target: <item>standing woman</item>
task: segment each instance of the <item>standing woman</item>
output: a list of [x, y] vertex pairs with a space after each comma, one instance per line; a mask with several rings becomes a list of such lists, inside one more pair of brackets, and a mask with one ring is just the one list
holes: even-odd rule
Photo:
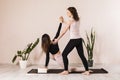
[[70, 30], [70, 39], [64, 50], [62, 54], [64, 66], [64, 71], [59, 74], [65, 75], [69, 74], [68, 67], [68, 57], [67, 59], [68, 54], [72, 51], [74, 47], [76, 47], [79, 57], [80, 57], [85, 68], [85, 72], [83, 74], [87, 75], [91, 74], [89, 72], [88, 65], [87, 61], [84, 55], [83, 47], [82, 42], [82, 38], [80, 36], [79, 30], [80, 22], [79, 17], [77, 11], [75, 7], [69, 7], [67, 10], [67, 16], [70, 18], [68, 22], [66, 22], [66, 26], [63, 31], [62, 31], [60, 36], [55, 39], [54, 44], [58, 42], [61, 38], [67, 31], [68, 30]]

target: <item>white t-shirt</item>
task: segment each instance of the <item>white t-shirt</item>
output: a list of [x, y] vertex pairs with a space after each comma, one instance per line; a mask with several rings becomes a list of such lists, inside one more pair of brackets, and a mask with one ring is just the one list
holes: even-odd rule
[[76, 39], [80, 38], [80, 30], [79, 32], [80, 21], [73, 21], [71, 25], [70, 26], [70, 39]]

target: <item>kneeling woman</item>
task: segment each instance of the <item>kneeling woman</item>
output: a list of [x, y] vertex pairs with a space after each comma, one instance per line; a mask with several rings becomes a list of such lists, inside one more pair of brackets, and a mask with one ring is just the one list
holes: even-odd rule
[[60, 17], [60, 22], [58, 30], [56, 34], [56, 36], [55, 36], [53, 40], [51, 40], [49, 35], [47, 34], [42, 35], [42, 46], [41, 44], [42, 50], [46, 53], [46, 57], [45, 68], [47, 68], [49, 63], [50, 57], [50, 52], [52, 55], [54, 60], [57, 61], [58, 64], [62, 67], [63, 67], [63, 62], [62, 55], [61, 55], [58, 43], [56, 44], [51, 43], [54, 41], [54, 39], [56, 39], [58, 36], [59, 36], [62, 24], [62, 22], [63, 18], [61, 17]]

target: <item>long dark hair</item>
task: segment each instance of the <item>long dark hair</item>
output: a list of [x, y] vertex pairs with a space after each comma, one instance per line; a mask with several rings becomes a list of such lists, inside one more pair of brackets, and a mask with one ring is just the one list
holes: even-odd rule
[[70, 7], [66, 10], [69, 10], [72, 14], [75, 21], [78, 21], [79, 19], [79, 17], [77, 11], [75, 7]]
[[50, 36], [47, 34], [43, 34], [42, 36], [41, 45], [42, 49], [46, 54], [50, 46], [51, 40], [50, 41]]

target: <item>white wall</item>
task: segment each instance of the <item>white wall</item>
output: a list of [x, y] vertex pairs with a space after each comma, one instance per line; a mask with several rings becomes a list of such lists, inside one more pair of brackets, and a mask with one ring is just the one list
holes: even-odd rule
[[[67, 7], [71, 6], [75, 6], [77, 9], [81, 19], [81, 23], [80, 27], [81, 31], [81, 35], [84, 39], [85, 37], [85, 31], [90, 31], [91, 27], [95, 28], [96, 34], [96, 41], [94, 53], [94, 58], [96, 63], [116, 64], [120, 64], [120, 51], [119, 47], [120, 43], [120, 35], [119, 37], [120, 31], [120, 25], [119, 20], [120, 22], [120, 15], [119, 17], [120, 11], [120, 4], [119, 6], [120, 1], [118, 0], [0, 0], [0, 55], [0, 63], [11, 63], [11, 61], [13, 57], [17, 50], [21, 50], [22, 49], [30, 42], [31, 42], [35, 41], [37, 37], [41, 38], [42, 34], [47, 33], [53, 38], [56, 32], [59, 23], [58, 19], [62, 14], [66, 19], [66, 11]], [[43, 64], [45, 56], [39, 57], [41, 50], [40, 43], [34, 50], [31, 54], [29, 61], [33, 64]], [[74, 49], [69, 56], [70, 62], [71, 63], [79, 63], [80, 61], [75, 49]], [[64, 48], [69, 38], [69, 34], [67, 31], [67, 34], [62, 38], [60, 42], [59, 41], [61, 52]]]

